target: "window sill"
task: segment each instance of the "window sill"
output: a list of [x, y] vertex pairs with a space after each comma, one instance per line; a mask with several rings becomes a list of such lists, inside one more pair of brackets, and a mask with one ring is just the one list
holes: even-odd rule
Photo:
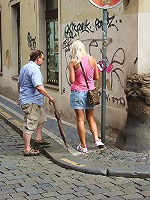
[[[53, 89], [54, 90], [59, 91], [59, 87], [54, 85], [44, 84], [44, 87], [49, 89]], [[18, 81], [18, 76], [17, 75], [10, 78], [13, 79], [11, 80]], [[1, 76], [1, 72], [0, 74]]]
[[59, 87], [54, 85], [44, 84], [44, 87], [49, 89], [53, 89], [54, 90], [59, 91]]

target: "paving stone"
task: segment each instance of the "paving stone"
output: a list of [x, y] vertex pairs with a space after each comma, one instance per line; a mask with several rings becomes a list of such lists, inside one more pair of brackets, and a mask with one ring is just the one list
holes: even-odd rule
[[8, 195], [8, 197], [11, 193], [12, 194], [17, 192], [13, 189], [5, 189], [7, 190], [2, 190], [0, 191], [0, 195]]
[[142, 198], [144, 199], [145, 198], [141, 195], [137, 193], [136, 193], [132, 195], [124, 195], [123, 198], [127, 200], [133, 200], [136, 199], [134, 200]]
[[103, 195], [108, 197], [112, 197], [121, 196], [125, 194], [124, 192], [119, 190], [120, 191], [117, 191], [113, 192], [115, 191], [109, 192], [102, 192]]
[[24, 192], [19, 192], [11, 194], [12, 198], [24, 197], [28, 197], [27, 196]]
[[44, 200], [46, 199], [47, 200], [57, 200], [59, 198], [55, 197], [49, 197], [51, 198], [47, 197], [49, 198], [44, 198]]
[[130, 194], [128, 195], [133, 194], [140, 192], [138, 191], [140, 190], [138, 190], [134, 187], [131, 187], [127, 188], [123, 189], [123, 190], [125, 194]]
[[29, 189], [25, 190], [25, 193], [30, 196], [33, 195], [41, 194], [45, 192], [43, 189], [38, 189], [32, 190]]
[[14, 197], [16, 198], [12, 198], [10, 199], [17, 200], [27, 200], [27, 198], [25, 197]]
[[79, 192], [85, 190], [83, 191], [88, 191], [87, 187], [79, 187], [75, 186], [77, 187], [73, 187], [73, 189], [75, 192]]
[[150, 183], [149, 185], [137, 186], [135, 187], [139, 190], [142, 191], [150, 191]]
[[0, 195], [0, 200], [3, 200], [12, 199], [12, 197], [8, 195]]
[[134, 187], [136, 185], [132, 182], [127, 183], [118, 185], [123, 188], [127, 188]]
[[91, 195], [91, 192], [86, 191], [82, 190], [84, 191], [80, 191], [73, 193], [76, 197], [82, 197]]
[[16, 180], [28, 178], [28, 176], [26, 175], [20, 175], [18, 176], [8, 176], [7, 178], [9, 181], [14, 180]]
[[14, 184], [12, 185], [11, 183], [10, 185], [6, 185], [1, 187], [1, 190], [5, 191], [6, 190], [10, 189], [14, 189], [18, 187], [20, 187], [20, 185], [18, 184]]
[[10, 180], [12, 181], [6, 180], [5, 183], [6, 185], [10, 185], [10, 184], [14, 185], [15, 184], [19, 184], [20, 185], [24, 183], [24, 181], [20, 179], [18, 180]]
[[121, 186], [114, 186], [116, 185], [107, 187], [108, 190], [112, 192], [113, 190], [113, 192], [123, 190], [124, 192], [123, 188], [119, 187]]
[[0, 182], [0, 189], [3, 185], [4, 186], [7, 184], [4, 182]]
[[57, 195], [56, 198], [62, 200], [70, 200], [70, 199], [75, 197], [75, 195], [71, 194], [64, 194], [62, 195]]
[[16, 192], [20, 192], [28, 190], [37, 190], [34, 186], [30, 185], [29, 185], [25, 187], [23, 187], [15, 188]]
[[150, 181], [141, 179], [137, 179], [132, 181], [137, 184], [142, 186], [146, 185], [150, 185]]
[[139, 193], [145, 197], [150, 197], [150, 188], [149, 191], [142, 191]]
[[96, 189], [98, 188], [94, 189], [91, 189], [90, 192], [91, 194], [96, 195], [104, 193], [111, 192], [109, 190], [105, 188], [101, 189], [102, 188]]
[[64, 189], [60, 188], [62, 189], [57, 192], [60, 194], [70, 194], [74, 193], [74, 190], [70, 188], [69, 189], [67, 188], [62, 188]]
[[[2, 123], [7, 128], [7, 132], [0, 126], [0, 130], [3, 135], [2, 138], [0, 134], [0, 151], [2, 155], [0, 155], [0, 187], [7, 190], [7, 192], [0, 190], [0, 199], [6, 200], [7, 199], [23, 200], [38, 199], [59, 200], [66, 199], [83, 200], [90, 199], [94, 200], [99, 199], [110, 199], [114, 200], [131, 199], [149, 199], [149, 192], [150, 178], [141, 179], [135, 178], [113, 177], [109, 177], [98, 175], [84, 173], [71, 170], [67, 170], [53, 163], [44, 156], [33, 157], [27, 158], [23, 156], [23, 150], [24, 146], [23, 141], [19, 134], [7, 125], [0, 119], [0, 125]], [[143, 154], [139, 154], [117, 150], [116, 148], [113, 149], [109, 148], [105, 150], [92, 149], [90, 146], [92, 150], [90, 154], [80, 157], [82, 160], [82, 157], [90, 160], [94, 163], [101, 161], [109, 167], [119, 165], [128, 167], [138, 167], [140, 162], [141, 167], [143, 163], [150, 165], [148, 161], [150, 157]], [[71, 138], [69, 138], [75, 145], [77, 141], [75, 137], [77, 136], [76, 128], [70, 128], [70, 126], [66, 125], [64, 130], [69, 130]], [[60, 138], [60, 136], [57, 128], [56, 120], [53, 120], [52, 127], [53, 125], [52, 132], [54, 129]], [[89, 139], [92, 144], [93, 142], [91, 136]], [[16, 186], [16, 190], [11, 190]], [[6, 194], [9, 190], [10, 195]], [[16, 111], [19, 107], [15, 107]]]
[[43, 192], [45, 193], [41, 194], [44, 198], [49, 197], [54, 197], [59, 194], [58, 192], [60, 191], [49, 191], [47, 192]]
[[124, 200], [124, 198], [115, 196], [116, 197], [112, 197], [106, 199], [108, 200]]
[[74, 198], [69, 199], [71, 200], [87, 200], [87, 198], [85, 197], [76, 197]]
[[97, 194], [95, 195], [91, 195], [90, 197], [90, 195], [86, 197], [87, 199], [92, 200], [96, 200], [107, 199], [107, 197], [102, 194]]
[[36, 194], [38, 195], [33, 195], [27, 196], [27, 200], [35, 200], [46, 199], [40, 194]]
[[43, 184], [36, 185], [35, 187], [37, 188], [46, 189], [46, 190], [52, 187], [53, 186], [47, 183], [43, 183]]

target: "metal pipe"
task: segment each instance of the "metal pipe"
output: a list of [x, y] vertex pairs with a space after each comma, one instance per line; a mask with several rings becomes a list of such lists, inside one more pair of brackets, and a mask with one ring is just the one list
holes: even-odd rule
[[[102, 73], [102, 90], [101, 107], [101, 139], [104, 144], [105, 142], [105, 134], [106, 118], [106, 70], [103, 70]], [[103, 9], [103, 18], [102, 35], [102, 60], [104, 64], [105, 67], [107, 67], [107, 20], [108, 16], [107, 9]]]

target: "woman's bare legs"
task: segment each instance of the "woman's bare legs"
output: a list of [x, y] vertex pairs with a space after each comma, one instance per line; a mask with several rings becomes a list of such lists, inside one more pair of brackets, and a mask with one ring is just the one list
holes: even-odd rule
[[98, 132], [96, 123], [94, 119], [94, 109], [87, 109], [86, 112], [86, 118], [89, 125], [89, 128], [94, 138], [94, 141], [98, 140]]
[[77, 126], [78, 134], [80, 139], [81, 145], [82, 147], [86, 147], [86, 136], [84, 122], [84, 110], [82, 109], [75, 109], [76, 116], [77, 122]]

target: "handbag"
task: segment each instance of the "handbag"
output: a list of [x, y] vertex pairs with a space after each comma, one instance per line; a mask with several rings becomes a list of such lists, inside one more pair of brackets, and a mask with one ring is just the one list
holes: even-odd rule
[[89, 87], [85, 74], [85, 72], [83, 68], [82, 64], [80, 61], [80, 65], [84, 76], [87, 87], [88, 88], [87, 97], [89, 105], [93, 106], [92, 107], [96, 105], [100, 104], [100, 96], [99, 98], [98, 93], [96, 87], [94, 90], [90, 90]]

